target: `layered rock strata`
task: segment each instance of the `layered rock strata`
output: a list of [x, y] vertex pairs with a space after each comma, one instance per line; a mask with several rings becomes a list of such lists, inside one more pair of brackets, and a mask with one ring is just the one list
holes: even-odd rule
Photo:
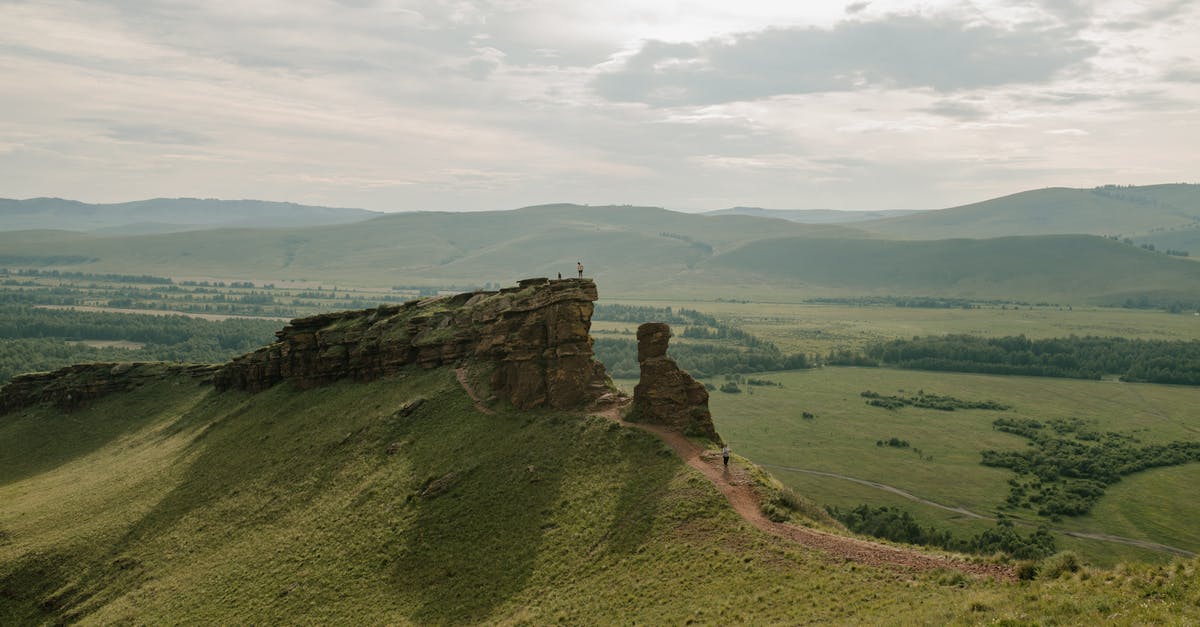
[[128, 391], [150, 382], [183, 375], [205, 381], [209, 380], [220, 366], [201, 364], [125, 363], [94, 363], [73, 365], [52, 372], [18, 375], [0, 390], [0, 414], [30, 406], [39, 403], [52, 403], [65, 410], [77, 409], [91, 401], [113, 393]]
[[304, 389], [342, 379], [369, 380], [392, 374], [411, 364], [429, 368], [484, 361], [492, 368], [491, 385], [493, 393], [521, 409], [538, 407], [575, 408], [595, 400], [607, 391], [604, 367], [593, 359], [590, 322], [597, 291], [592, 280], [569, 280], [528, 279], [513, 288], [430, 298], [394, 306], [327, 314], [294, 320], [277, 334], [277, 342], [231, 361], [213, 379], [218, 389], [262, 390], [286, 380]]
[[631, 420], [662, 425], [689, 435], [701, 436], [719, 441], [708, 406], [709, 396], [704, 386], [678, 367], [674, 360], [666, 355], [671, 333], [669, 325], [662, 323], [646, 323], [639, 326], [637, 333], [640, 380], [635, 388]]

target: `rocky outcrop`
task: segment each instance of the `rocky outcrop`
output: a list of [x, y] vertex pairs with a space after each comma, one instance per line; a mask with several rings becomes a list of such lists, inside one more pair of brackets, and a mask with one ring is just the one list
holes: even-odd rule
[[429, 368], [472, 362], [490, 367], [492, 392], [521, 409], [538, 407], [575, 408], [591, 402], [607, 391], [604, 367], [593, 359], [590, 323], [597, 292], [592, 280], [569, 280], [528, 279], [514, 288], [458, 294], [373, 309], [326, 314], [295, 320], [276, 334], [277, 342], [236, 359], [221, 368], [213, 380], [218, 389], [262, 390], [286, 380], [303, 389], [342, 379], [369, 380], [396, 373], [411, 365]]
[[125, 363], [94, 363], [73, 365], [52, 372], [27, 374], [16, 376], [0, 390], [0, 414], [45, 402], [52, 403], [65, 410], [76, 409], [91, 401], [113, 393], [128, 391], [152, 381], [179, 376], [185, 376], [204, 381], [209, 380], [220, 366], [201, 364]]
[[689, 435], [700, 436], [719, 441], [708, 406], [708, 394], [704, 387], [666, 355], [671, 334], [670, 327], [664, 323], [647, 323], [639, 326], [637, 333], [640, 380], [635, 388], [632, 413], [629, 420], [664, 425]]

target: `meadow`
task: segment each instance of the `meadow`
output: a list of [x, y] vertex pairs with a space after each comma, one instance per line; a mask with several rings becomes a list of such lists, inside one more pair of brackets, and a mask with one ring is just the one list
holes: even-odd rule
[[[754, 375], [782, 386], [742, 386], [742, 394], [711, 392], [710, 403], [718, 431], [738, 452], [768, 468], [781, 481], [820, 503], [846, 508], [862, 503], [903, 506], [924, 522], [933, 522], [962, 534], [974, 533], [992, 523], [913, 500], [882, 489], [814, 472], [831, 473], [890, 486], [948, 508], [961, 508], [989, 518], [1000, 512], [1062, 531], [1119, 535], [1200, 553], [1194, 522], [1200, 514], [1200, 503], [1178, 498], [1187, 482], [1200, 478], [1200, 464], [1154, 469], [1131, 475], [1112, 487], [1089, 514], [1053, 522], [1026, 509], [1002, 510], [1014, 472], [980, 464], [983, 449], [1022, 450], [1028, 446], [1026, 439], [992, 428], [998, 417], [1042, 420], [1081, 418], [1093, 429], [1130, 434], [1147, 444], [1200, 440], [1200, 389], [1182, 386], [907, 371], [878, 368], [828, 368]], [[1005, 411], [973, 409], [950, 411], [913, 407], [889, 409], [868, 405], [860, 393], [868, 390], [883, 394], [911, 395], [920, 391], [974, 401], [992, 400], [1012, 407]], [[1061, 536], [1060, 542], [1099, 564], [1127, 558], [1162, 561], [1171, 555], [1119, 544]], [[894, 438], [908, 442], [908, 447], [878, 446], [878, 441]], [[718, 387], [723, 378], [709, 380]]]
[[[923, 335], [966, 334], [993, 337], [1020, 335], [1035, 338], [1094, 335], [1149, 339], [1200, 340], [1200, 316], [1145, 309], [1024, 304], [1013, 303], [980, 305], [973, 308], [922, 308], [881, 305], [849, 305], [808, 303], [700, 301], [660, 299], [603, 299], [603, 303], [613, 302], [654, 307], [686, 307], [703, 311], [777, 345], [782, 351], [824, 355], [831, 351], [860, 349], [872, 342]], [[611, 329], [637, 328], [633, 325], [613, 325], [602, 328]]]

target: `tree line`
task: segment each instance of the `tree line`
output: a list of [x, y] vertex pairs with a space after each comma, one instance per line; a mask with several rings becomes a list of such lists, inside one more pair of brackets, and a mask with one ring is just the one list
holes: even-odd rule
[[830, 514], [854, 532], [904, 543], [938, 547], [953, 551], [986, 554], [1001, 552], [1019, 559], [1041, 559], [1056, 552], [1055, 538], [1047, 529], [1040, 527], [1030, 534], [1022, 535], [1008, 518], [1000, 518], [994, 527], [968, 538], [957, 538], [947, 530], [922, 526], [906, 511], [899, 508], [886, 506], [876, 507], [864, 504], [848, 510], [841, 510], [835, 507], [827, 508]]
[[[77, 363], [104, 361], [168, 361], [198, 363], [221, 363], [271, 342], [281, 323], [277, 321], [241, 319], [213, 321], [187, 317], [39, 309], [20, 306], [0, 305], [0, 384], [20, 373], [51, 370]], [[144, 344], [141, 348], [96, 347], [75, 343], [81, 341], [124, 341]]]
[[[670, 346], [669, 355], [682, 368], [698, 379], [724, 374], [800, 369], [813, 367], [811, 361], [803, 354], [784, 355], [777, 350], [772, 352], [725, 345], [686, 343], [677, 343]], [[641, 374], [637, 359], [637, 344], [634, 340], [610, 338], [596, 338], [593, 348], [596, 358], [603, 363], [611, 376], [618, 378], [636, 378]]]
[[[804, 354], [784, 354], [776, 345], [732, 325], [721, 322], [714, 317], [695, 310], [612, 304], [595, 305], [593, 320], [601, 320], [634, 323], [663, 322], [683, 329], [679, 331], [681, 337], [705, 342], [680, 342], [672, 344], [669, 350], [671, 356], [681, 368], [698, 378], [727, 374], [810, 368], [815, 364]], [[638, 344], [634, 340], [618, 338], [596, 338], [593, 348], [596, 358], [604, 364], [610, 375], [619, 378], [637, 378], [641, 373], [636, 357]]]
[[860, 353], [841, 352], [830, 354], [826, 363], [833, 365], [885, 365], [909, 369], [1092, 379], [1099, 379], [1106, 375], [1118, 375], [1122, 381], [1200, 385], [1200, 341], [1134, 339], [1114, 337], [1075, 336], [1031, 340], [1023, 335], [990, 338], [968, 335], [914, 337], [870, 344]]
[[1106, 487], [1120, 481], [1121, 477], [1150, 468], [1179, 465], [1200, 460], [1200, 442], [1176, 442], [1143, 445], [1134, 437], [1114, 432], [1098, 432], [1090, 429], [1082, 419], [1041, 421], [1021, 418], [999, 418], [992, 423], [995, 429], [1030, 439], [1031, 447], [1015, 451], [982, 451], [982, 465], [1007, 468], [1018, 474], [1018, 478], [1009, 481], [1010, 491], [1006, 505], [1013, 508], [1023, 507], [1035, 510], [1040, 515], [1056, 518], [1086, 514], [1104, 494]]

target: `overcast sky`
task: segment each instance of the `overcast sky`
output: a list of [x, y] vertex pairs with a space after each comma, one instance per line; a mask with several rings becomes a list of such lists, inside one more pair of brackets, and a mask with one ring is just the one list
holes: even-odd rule
[[113, 0], [0, 2], [0, 197], [60, 196], [91, 202], [114, 202], [164, 196], [251, 198], [386, 210], [479, 210], [555, 202], [646, 204], [678, 209], [712, 209], [740, 205], [786, 208], [882, 209], [941, 208], [1038, 187], [1200, 182], [1200, 0], [1070, 0], [911, 2], [564, 0]]

